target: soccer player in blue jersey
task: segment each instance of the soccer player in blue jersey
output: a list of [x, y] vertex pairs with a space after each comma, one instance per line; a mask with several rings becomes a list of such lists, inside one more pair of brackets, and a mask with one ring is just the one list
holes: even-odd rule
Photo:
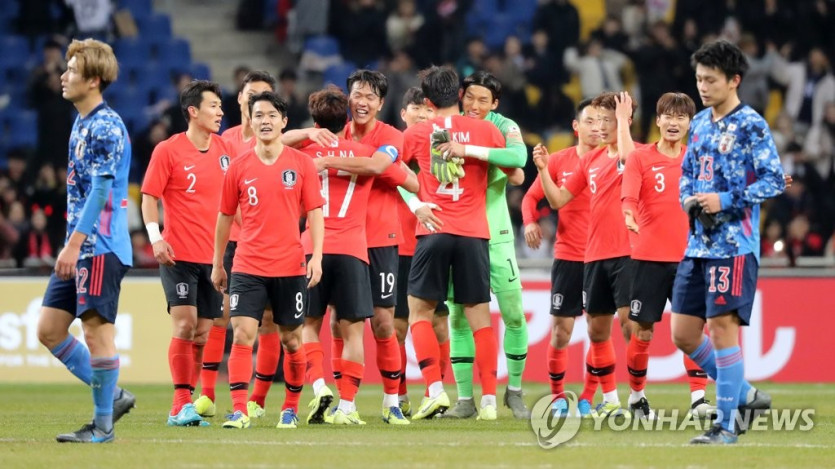
[[[691, 440], [692, 444], [731, 444], [737, 442], [737, 434], [744, 431], [752, 411], [770, 408], [771, 400], [767, 394], [752, 387], [744, 378], [743, 362], [739, 342], [739, 327], [748, 325], [755, 296], [758, 272], [760, 237], [760, 203], [781, 193], [786, 186], [778, 154], [766, 121], [750, 107], [740, 102], [737, 91], [748, 65], [743, 53], [729, 42], [721, 40], [703, 46], [691, 56], [701, 101], [707, 108], [696, 115], [690, 126], [687, 150], [683, 160], [680, 184], [680, 201], [691, 217], [691, 230], [685, 255], [678, 267], [672, 294], [672, 329], [674, 342], [716, 381], [717, 419], [706, 433]], [[702, 332], [706, 321], [709, 329], [709, 337]]]
[[[67, 51], [67, 69], [61, 77], [62, 95], [79, 111], [70, 136], [67, 184], [67, 233], [64, 247], [59, 254], [44, 297], [38, 328], [40, 341], [80, 379], [93, 388], [94, 420], [74, 432], [56, 436], [59, 442], [103, 443], [114, 440], [113, 423], [134, 405], [135, 398], [127, 392], [116, 387], [119, 371], [119, 359], [114, 342], [116, 318], [121, 281], [132, 263], [132, 251], [126, 214], [131, 148], [126, 128], [120, 116], [103, 101], [102, 92], [117, 79], [118, 63], [110, 46], [97, 40], [73, 40]], [[66, 331], [76, 317], [80, 318], [88, 350]]]

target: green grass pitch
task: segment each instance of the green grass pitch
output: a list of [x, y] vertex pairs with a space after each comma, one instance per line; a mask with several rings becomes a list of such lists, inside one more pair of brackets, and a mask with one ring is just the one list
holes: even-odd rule
[[[219, 386], [218, 413], [210, 427], [171, 428], [164, 425], [172, 394], [170, 386], [152, 385], [127, 386], [137, 395], [137, 407], [116, 426], [116, 443], [104, 445], [57, 444], [55, 434], [75, 430], [92, 416], [91, 393], [81, 385], [41, 385], [0, 383], [0, 466], [4, 468], [181, 467], [185, 468], [316, 467], [343, 468], [408, 467], [623, 467], [830, 467], [835, 466], [835, 385], [760, 383], [773, 396], [775, 408], [815, 409], [814, 428], [810, 431], [763, 431], [744, 434], [735, 447], [690, 447], [688, 440], [699, 433], [692, 429], [684, 431], [593, 430], [593, 422], [585, 421], [573, 440], [548, 451], [539, 446], [528, 421], [514, 421], [508, 409], [501, 407], [498, 422], [433, 420], [417, 421], [405, 427], [391, 427], [380, 421], [381, 387], [363, 385], [357, 399], [358, 409], [368, 425], [360, 427], [302, 426], [295, 430], [275, 429], [284, 388], [277, 382], [267, 400], [267, 416], [246, 430], [222, 429], [222, 412], [232, 407], [228, 392]], [[655, 408], [684, 409], [690, 400], [686, 384], [648, 386], [647, 395]], [[527, 385], [526, 396], [529, 407], [548, 390], [544, 385]], [[302, 397], [302, 419], [311, 395], [307, 386]], [[413, 402], [420, 401], [419, 386], [410, 387]], [[454, 399], [454, 386], [447, 384], [447, 388]], [[625, 401], [625, 386], [621, 385], [621, 397]]]

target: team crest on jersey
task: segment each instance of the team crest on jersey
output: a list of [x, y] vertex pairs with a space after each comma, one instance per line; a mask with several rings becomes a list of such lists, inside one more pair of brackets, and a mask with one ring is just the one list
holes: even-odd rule
[[228, 168], [230, 164], [230, 160], [231, 161], [229, 156], [224, 154], [219, 159], [220, 166], [223, 171], [225, 172]]
[[297, 182], [297, 173], [293, 170], [287, 170], [283, 171], [281, 176], [283, 185], [287, 188], [291, 188], [295, 186]]
[[86, 140], [84, 139], [79, 139], [75, 147], [74, 151], [76, 160], [82, 161], [86, 148]]
[[552, 296], [552, 307], [557, 310], [561, 309], [562, 303], [563, 305], [563, 300], [564, 298], [562, 294], [558, 293]]
[[640, 313], [642, 306], [642, 302], [639, 300], [632, 300], [630, 306], [630, 308], [631, 314], [636, 316]]
[[189, 286], [186, 282], [181, 282], [176, 285], [176, 292], [179, 298], [184, 299], [188, 297], [189, 290]]
[[721, 154], [726, 154], [730, 153], [732, 149], [735, 142], [736, 138], [735, 134], [727, 132], [721, 134], [718, 146], [718, 149]]
[[231, 294], [229, 298], [230, 309], [232, 310], [236, 310], [239, 302], [239, 294]]

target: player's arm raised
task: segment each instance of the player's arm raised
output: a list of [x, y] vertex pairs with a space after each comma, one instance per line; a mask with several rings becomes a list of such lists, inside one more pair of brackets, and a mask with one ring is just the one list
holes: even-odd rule
[[640, 191], [641, 183], [640, 160], [634, 155], [630, 155], [626, 162], [622, 182], [622, 193], [621, 197], [622, 203], [622, 208], [627, 229], [639, 234], [639, 227], [636, 218], [638, 211], [638, 202]]
[[630, 154], [634, 151], [635, 147], [630, 130], [632, 119], [633, 109], [632, 104], [632, 99], [628, 92], [622, 92], [615, 98], [616, 102], [617, 136], [618, 151], [621, 161], [625, 161]]
[[556, 185], [548, 169], [548, 150], [540, 143], [534, 148], [533, 157], [534, 162], [539, 172], [540, 179], [545, 196], [548, 200], [550, 206], [554, 209], [558, 210], [567, 204], [574, 198], [573, 194], [564, 187], [561, 188]]
[[315, 127], [296, 129], [283, 132], [281, 138], [283, 144], [293, 147], [297, 147], [301, 145], [306, 141], [312, 141], [318, 143], [324, 147], [328, 147], [338, 141], [337, 136], [327, 129]]
[[392, 163], [396, 161], [398, 154], [397, 149], [391, 145], [384, 145], [376, 150], [370, 158], [353, 158], [331, 157], [318, 158], [313, 161], [318, 171], [325, 169], [334, 169], [346, 171], [355, 174], [363, 176], [374, 176], [381, 175]]

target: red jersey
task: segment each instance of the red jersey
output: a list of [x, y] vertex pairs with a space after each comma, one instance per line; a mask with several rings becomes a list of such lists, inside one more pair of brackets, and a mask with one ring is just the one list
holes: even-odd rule
[[273, 165], [264, 164], [252, 150], [234, 160], [224, 180], [220, 212], [233, 217], [240, 206], [242, 222], [239, 240], [231, 271], [266, 277], [286, 277], [306, 274], [306, 263], [298, 226], [300, 218], [304, 213], [324, 205], [325, 201], [321, 196], [318, 174], [309, 156], [286, 145]]
[[[228, 129], [221, 134], [221, 136], [225, 141], [230, 151], [230, 155], [233, 159], [253, 149], [256, 143], [254, 136], [248, 140], [244, 140], [242, 126], [239, 125]], [[237, 241], [239, 236], [240, 228], [237, 222], [233, 222], [230, 233], [229, 241]]]
[[687, 214], [682, 210], [679, 201], [679, 182], [682, 172], [681, 165], [687, 147], [682, 146], [681, 151], [674, 159], [659, 152], [656, 144], [638, 145], [635, 150], [628, 158], [624, 172], [622, 192], [623, 210], [631, 210], [638, 224], [640, 231], [636, 237], [632, 251], [632, 258], [642, 260], [665, 262], [679, 262], [683, 258], [687, 244], [689, 225]]
[[406, 203], [401, 199], [398, 203], [398, 211], [401, 227], [402, 236], [398, 248], [398, 254], [401, 256], [413, 256], [416, 248], [417, 240], [415, 233], [418, 220], [416, 216], [411, 211]]
[[[401, 231], [397, 207], [397, 203], [400, 196], [395, 187], [405, 182], [407, 175], [398, 164], [400, 157], [380, 175], [374, 179], [368, 201], [367, 216], [367, 244], [368, 248], [398, 245], [401, 237]], [[392, 145], [397, 149], [398, 155], [402, 154], [403, 146], [403, 134], [395, 128], [378, 120], [374, 128], [359, 140], [360, 143], [372, 146], [375, 150], [384, 145]], [[351, 122], [345, 125], [345, 139], [354, 140], [351, 131]]]
[[[343, 254], [353, 256], [368, 264], [366, 225], [367, 206], [373, 180], [373, 176], [359, 176], [343, 170], [330, 169], [319, 173], [322, 195], [325, 199], [323, 210], [325, 222], [325, 232], [323, 254]], [[371, 157], [375, 150], [373, 147], [349, 140], [339, 139], [336, 146], [327, 148], [315, 143], [301, 149], [312, 158], [331, 157], [353, 158], [358, 157]], [[305, 254], [312, 254], [313, 250], [312, 239], [308, 230], [301, 235]]]
[[179, 133], [160, 143], [154, 148], [141, 190], [145, 194], [161, 199], [164, 209], [164, 237], [173, 249], [175, 260], [206, 264], [212, 264], [214, 244], [214, 234], [220, 197], [219, 189], [222, 185], [225, 171], [230, 161], [229, 152], [223, 139], [216, 135], [210, 135], [209, 149], [205, 152], [199, 151], [184, 133]]
[[[505, 140], [498, 128], [490, 122], [458, 115], [453, 115], [419, 123], [407, 129], [404, 134], [404, 161], [410, 161], [414, 158], [419, 163], [420, 200], [437, 204], [442, 209], [434, 213], [444, 224], [438, 232], [485, 239], [490, 238], [486, 212], [486, 197], [488, 162], [466, 157], [464, 166], [465, 176], [454, 183], [441, 185], [437, 179], [430, 174], [430, 136], [434, 126], [449, 129], [452, 139], [459, 143], [495, 148], [504, 148]], [[419, 223], [416, 228], [416, 236], [430, 234], [429, 230]]]
[[590, 218], [585, 259], [586, 263], [594, 261], [629, 256], [631, 251], [628, 231], [625, 226], [620, 199], [621, 195], [623, 167], [618, 157], [609, 157], [608, 148], [604, 146], [588, 153], [580, 160], [579, 171], [575, 171], [566, 181], [565, 188], [574, 195], [578, 195], [588, 188], [590, 192]]
[[[554, 250], [554, 258], [569, 261], [584, 261], [588, 237], [590, 190], [586, 188], [570, 202], [559, 210], [558, 221]], [[581, 159], [577, 153], [577, 147], [573, 146], [551, 154], [548, 160], [548, 172], [558, 187], [563, 186], [570, 175], [581, 170], [579, 166]], [[545, 196], [539, 174], [524, 197], [522, 203], [523, 221], [525, 225], [536, 221], [538, 217], [535, 216], [536, 206]]]

